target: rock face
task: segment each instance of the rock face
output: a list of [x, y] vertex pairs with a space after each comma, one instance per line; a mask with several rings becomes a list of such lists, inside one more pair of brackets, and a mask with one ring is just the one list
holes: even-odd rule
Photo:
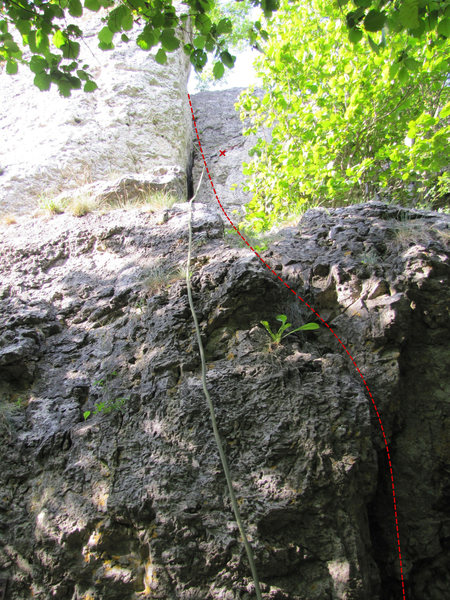
[[177, 168], [183, 173], [184, 183], [180, 199], [186, 200], [187, 189], [186, 176], [191, 155], [192, 139], [191, 117], [186, 95], [186, 85], [189, 72], [189, 60], [182, 51], [170, 54], [168, 64], [161, 66], [154, 59], [152, 52], [145, 52], [135, 45], [136, 30], [128, 44], [118, 40], [115, 50], [106, 52], [99, 50], [96, 34], [101, 29], [100, 14], [92, 13], [76, 22], [86, 35], [86, 45], [82, 44], [82, 54], [100, 88], [93, 93], [74, 92], [70, 98], [62, 98], [54, 88], [42, 93], [33, 84], [33, 74], [23, 67], [15, 77], [0, 73], [0, 212], [24, 213], [36, 208], [40, 195], [51, 197], [95, 183], [112, 181], [121, 176], [141, 175], [151, 180], [156, 169], [171, 167]]
[[[242, 172], [242, 163], [250, 160], [248, 153], [255, 143], [256, 139], [254, 135], [243, 137], [242, 132], [246, 127], [241, 121], [239, 115], [234, 106], [244, 88], [233, 88], [228, 90], [200, 92], [191, 97], [192, 104], [202, 147], [218, 198], [231, 220], [237, 225], [243, 204], [251, 199], [251, 195], [243, 193], [240, 187], [244, 180], [244, 176]], [[217, 200], [206, 171], [197, 198], [199, 202], [217, 205]], [[204, 164], [194, 131], [193, 185], [196, 190]], [[255, 94], [263, 94], [262, 90], [256, 89]], [[223, 214], [224, 223], [229, 224], [228, 220]]]
[[[0, 403], [0, 579], [8, 580], [8, 600], [102, 600], [254, 598], [248, 565], [233, 518], [200, 381], [200, 362], [184, 281], [177, 270], [187, 255], [187, 204], [179, 204], [161, 215], [135, 210], [76, 218], [61, 214], [48, 222], [32, 220], [2, 228], [0, 239]], [[297, 326], [315, 317], [249, 250], [232, 248], [224, 239], [222, 218], [212, 205], [197, 204], [194, 211], [193, 294], [208, 360], [207, 381], [215, 406], [243, 517], [252, 541], [264, 598], [282, 600], [400, 600], [402, 596], [390, 477], [379, 423], [366, 389], [350, 359], [327, 328], [288, 337], [277, 347], [268, 345], [268, 335], [258, 322], [266, 318], [275, 329], [275, 316], [283, 312]], [[298, 226], [284, 230], [263, 257], [330, 325], [356, 361], [373, 394], [390, 448], [395, 485], [406, 597], [410, 600], [440, 600], [450, 588], [449, 418], [448, 217], [373, 204], [342, 209], [309, 211]]]

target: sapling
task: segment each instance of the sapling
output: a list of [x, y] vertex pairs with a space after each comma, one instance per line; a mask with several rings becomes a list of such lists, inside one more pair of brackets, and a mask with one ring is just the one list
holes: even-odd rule
[[292, 326], [292, 324], [287, 322], [287, 316], [282, 314], [276, 316], [276, 319], [282, 323], [279, 329], [276, 333], [273, 333], [267, 321], [260, 321], [267, 331], [272, 339], [273, 343], [278, 344], [282, 341], [281, 340], [294, 333], [298, 331], [314, 330], [319, 328], [319, 325], [316, 323], [308, 323], [301, 326], [283, 335], [284, 332]]

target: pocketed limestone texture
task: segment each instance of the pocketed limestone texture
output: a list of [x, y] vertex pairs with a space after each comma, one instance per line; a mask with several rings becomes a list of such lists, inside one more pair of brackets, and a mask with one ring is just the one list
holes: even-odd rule
[[[8, 600], [250, 599], [254, 597], [250, 573], [229, 501], [200, 380], [200, 360], [181, 267], [187, 258], [187, 204], [178, 204], [161, 216], [137, 209], [81, 218], [60, 215], [49, 221], [29, 220], [2, 228], [0, 239], [0, 579], [8, 581]], [[327, 327], [296, 334], [271, 347], [261, 319], [276, 327], [275, 315], [285, 313], [296, 327], [316, 317], [248, 250], [230, 248], [224, 239], [222, 218], [213, 205], [195, 204], [194, 208], [193, 295], [207, 357], [207, 384], [214, 402], [242, 513], [253, 547], [264, 598], [282, 600], [400, 600], [402, 596], [390, 477], [380, 425], [366, 389], [351, 360]], [[372, 392], [389, 443], [395, 482], [404, 577], [407, 600], [441, 600], [450, 588], [449, 418], [448, 217], [375, 204], [307, 213], [298, 226], [285, 229], [262, 257], [327, 321], [355, 359]]]

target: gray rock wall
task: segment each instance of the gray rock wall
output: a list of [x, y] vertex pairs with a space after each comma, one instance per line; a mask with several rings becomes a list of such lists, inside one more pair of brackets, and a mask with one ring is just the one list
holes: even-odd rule
[[[236, 226], [238, 225], [243, 205], [251, 199], [251, 195], [242, 191], [242, 185], [244, 178], [242, 171], [242, 163], [251, 161], [248, 152], [255, 143], [256, 139], [254, 135], [244, 137], [241, 132], [246, 128], [234, 106], [244, 88], [232, 88], [226, 90], [201, 92], [191, 96], [198, 131], [203, 150], [217, 195], [220, 202]], [[199, 202], [213, 204], [218, 207], [218, 203], [206, 171], [197, 197]], [[204, 164], [195, 133], [194, 134], [193, 184], [196, 189]], [[220, 210], [225, 224], [230, 225], [225, 216]], [[261, 135], [270, 135], [269, 130], [261, 132]], [[262, 90], [256, 90], [255, 94], [263, 94]], [[226, 151], [223, 156], [220, 151]]]
[[[61, 214], [49, 221], [29, 220], [0, 230], [0, 580], [9, 580], [8, 600], [137, 600], [150, 597], [176, 600], [253, 598], [250, 574], [231, 509], [202, 391], [199, 355], [183, 277], [178, 271], [187, 255], [187, 204], [180, 204], [160, 215], [137, 210], [76, 218]], [[209, 204], [194, 205], [193, 295], [206, 351], [208, 388], [214, 401], [243, 516], [251, 538], [265, 600], [402, 600], [390, 475], [380, 426], [366, 389], [351, 360], [327, 327], [287, 337], [278, 348], [271, 346], [260, 319], [276, 326], [275, 316], [283, 312], [297, 326], [315, 317], [249, 250], [231, 248], [224, 239], [222, 218]], [[286, 229], [262, 257], [329, 323], [357, 362], [373, 394], [389, 444], [395, 481], [403, 568], [407, 600], [441, 600], [450, 588], [449, 443], [449, 217], [374, 204], [307, 212], [299, 226]], [[100, 404], [110, 410], [94, 412]]]
[[62, 98], [54, 85], [49, 92], [41, 92], [32, 84], [33, 74], [21, 67], [17, 75], [12, 77], [3, 72], [0, 76], [0, 212], [28, 212], [36, 207], [39, 195], [50, 197], [94, 183], [115, 180], [120, 176], [138, 173], [151, 179], [154, 170], [163, 167], [175, 167], [181, 171], [184, 182], [182, 186], [182, 199], [186, 194], [186, 171], [191, 155], [191, 118], [186, 96], [186, 85], [189, 72], [189, 60], [182, 51], [170, 54], [168, 64], [164, 66], [157, 64], [151, 52], [144, 52], [133, 42], [138, 30], [132, 33], [133, 40], [126, 44], [118, 39], [115, 50], [103, 52], [98, 48], [96, 33], [101, 27], [99, 14], [89, 13], [86, 17], [74, 20], [86, 34], [86, 44], [82, 44], [82, 54], [100, 88], [93, 93], [73, 92], [71, 98]]

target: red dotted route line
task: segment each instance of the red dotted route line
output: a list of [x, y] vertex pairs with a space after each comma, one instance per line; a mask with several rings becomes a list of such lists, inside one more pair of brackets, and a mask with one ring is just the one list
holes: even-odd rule
[[199, 147], [203, 160], [214, 194], [219, 205], [225, 216], [235, 231], [245, 243], [280, 282], [284, 284], [292, 293], [310, 309], [331, 332], [337, 340], [351, 360], [360, 376], [369, 395], [380, 426], [387, 455], [391, 481], [396, 533], [398, 550], [401, 580], [403, 600], [406, 600], [405, 588], [399, 531], [398, 524], [398, 517], [392, 463], [388, 444], [381, 418], [372, 394], [364, 377], [352, 356], [344, 344], [327, 322], [302, 298], [269, 266], [254, 248], [250, 245], [230, 219], [219, 199], [217, 194], [209, 171], [200, 140], [190, 96], [188, 93], [189, 102], [193, 121]]

